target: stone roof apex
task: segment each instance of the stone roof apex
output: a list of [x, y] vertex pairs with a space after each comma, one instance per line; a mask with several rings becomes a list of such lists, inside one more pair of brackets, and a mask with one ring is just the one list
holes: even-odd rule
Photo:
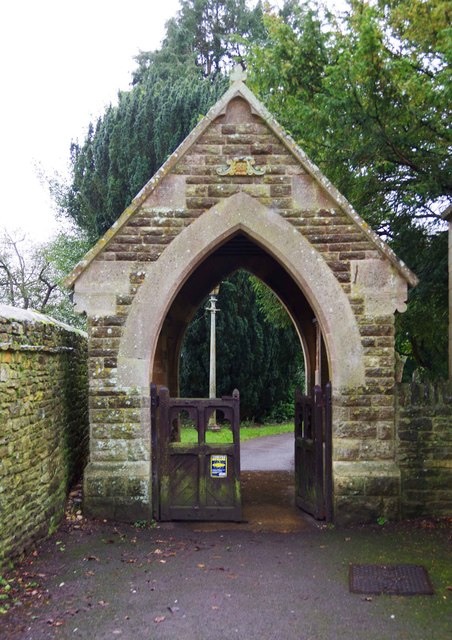
[[380, 253], [388, 259], [404, 279], [412, 286], [418, 285], [418, 278], [394, 252], [370, 227], [358, 214], [350, 204], [291, 137], [278, 123], [271, 114], [244, 82], [247, 74], [240, 65], [236, 65], [230, 76], [231, 84], [229, 88], [148, 182], [107, 232], [76, 266], [64, 281], [65, 287], [72, 288], [79, 277], [126, 223], [161, 182], [204, 133], [215, 119], [225, 114], [230, 101], [239, 97], [247, 102], [253, 115], [260, 117], [263, 121], [300, 164], [306, 173], [310, 175], [337, 205], [362, 231], [376, 247]]
[[237, 82], [245, 82], [247, 78], [247, 71], [243, 68], [241, 64], [237, 64], [232, 71], [231, 71], [229, 76], [231, 85]]

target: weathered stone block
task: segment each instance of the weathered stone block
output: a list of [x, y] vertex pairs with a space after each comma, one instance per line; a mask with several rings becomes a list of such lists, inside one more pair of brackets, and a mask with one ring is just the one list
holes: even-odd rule
[[363, 496], [365, 493], [365, 478], [361, 477], [337, 477], [334, 482], [334, 492], [336, 496]]
[[335, 425], [335, 438], [361, 439], [376, 438], [377, 434], [377, 429], [376, 425], [359, 422], [355, 421], [356, 422], [340, 422]]
[[[434, 386], [421, 384], [397, 384], [396, 389], [396, 414], [397, 458], [402, 470], [402, 514], [406, 517], [437, 515], [445, 514], [446, 505], [452, 503], [452, 445], [450, 441], [450, 420], [447, 406], [444, 399], [448, 389], [452, 388], [451, 383], [441, 383]], [[439, 433], [435, 429], [435, 423], [440, 420]]]
[[333, 443], [334, 459], [338, 461], [342, 461], [357, 460], [359, 456], [359, 450], [360, 444], [359, 440], [341, 440], [333, 438]]
[[374, 476], [365, 479], [365, 494], [371, 496], [389, 496], [398, 497], [400, 489], [400, 477], [382, 476], [378, 477]]
[[334, 512], [335, 523], [341, 526], [345, 526], [356, 523], [367, 524], [375, 523], [380, 516], [384, 515], [385, 511], [385, 504], [382, 498], [375, 496], [339, 496], [335, 499]]

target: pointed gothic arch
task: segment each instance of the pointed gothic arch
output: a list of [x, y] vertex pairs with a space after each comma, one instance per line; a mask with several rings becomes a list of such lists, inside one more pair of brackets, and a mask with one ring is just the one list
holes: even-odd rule
[[349, 301], [337, 280], [320, 254], [316, 252], [303, 236], [278, 214], [245, 193], [241, 192], [223, 200], [207, 211], [177, 236], [163, 252], [157, 261], [149, 266], [145, 279], [135, 298], [125, 325], [118, 356], [118, 381], [121, 386], [147, 388], [150, 381], [153, 361], [164, 320], [180, 288], [206, 257], [229, 238], [238, 232], [243, 231], [279, 262], [296, 283], [308, 301], [320, 324], [325, 344], [334, 388], [356, 387], [364, 383], [364, 357], [359, 330]]

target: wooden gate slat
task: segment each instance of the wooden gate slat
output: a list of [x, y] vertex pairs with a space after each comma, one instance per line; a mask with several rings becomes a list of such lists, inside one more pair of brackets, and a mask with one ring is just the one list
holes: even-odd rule
[[[161, 520], [185, 519], [190, 520], [241, 520], [240, 471], [239, 422], [239, 392], [234, 392], [233, 396], [216, 399], [196, 399], [170, 398], [167, 388], [162, 388], [157, 392], [154, 384], [150, 391], [158, 398], [153, 402], [151, 398], [151, 419], [153, 431], [152, 440], [156, 453], [153, 459], [156, 471], [153, 477], [157, 485], [153, 493], [157, 498], [158, 512], [153, 516]], [[230, 422], [233, 436], [233, 443], [224, 444], [206, 443], [205, 439], [209, 416], [214, 411], [221, 411]], [[198, 434], [198, 442], [192, 443], [170, 442], [177, 439], [172, 431], [172, 423], [176, 422], [176, 435], [178, 435], [178, 427], [177, 420], [181, 411], [186, 411], [195, 423]], [[227, 477], [210, 477], [210, 463], [212, 455], [227, 456]]]
[[315, 386], [311, 396], [304, 396], [297, 388], [295, 399], [295, 481], [296, 505], [320, 520], [327, 519], [332, 520], [332, 485], [331, 424], [331, 384], [328, 384], [323, 394], [321, 387]]
[[324, 441], [325, 489], [324, 487], [325, 499], [325, 518], [327, 522], [331, 522], [333, 519], [333, 488], [332, 465], [332, 386], [330, 382], [327, 382], [325, 389], [325, 418]]

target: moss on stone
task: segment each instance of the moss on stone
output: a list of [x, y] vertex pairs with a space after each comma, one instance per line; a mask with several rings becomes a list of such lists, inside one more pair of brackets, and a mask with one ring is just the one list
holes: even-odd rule
[[0, 450], [2, 462], [0, 469], [0, 568], [24, 553], [38, 540], [53, 532], [62, 518], [67, 489], [80, 474], [86, 461], [88, 446], [88, 400], [85, 334], [37, 313], [2, 307], [0, 311], [0, 411], [2, 430], [0, 437]]

